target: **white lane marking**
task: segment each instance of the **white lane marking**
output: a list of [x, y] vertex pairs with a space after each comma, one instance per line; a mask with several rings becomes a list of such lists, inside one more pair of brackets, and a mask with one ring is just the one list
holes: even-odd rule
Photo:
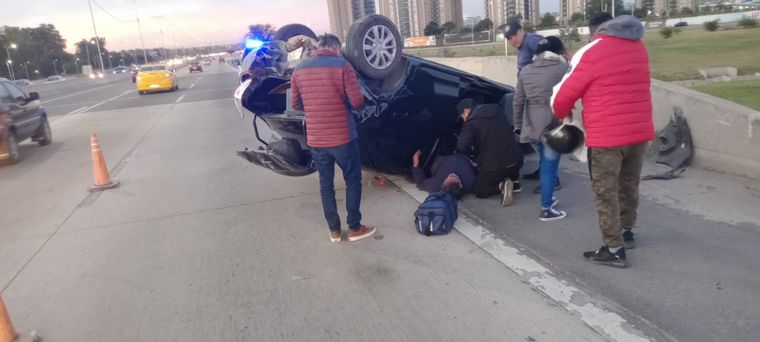
[[100, 90], [107, 87], [114, 86], [112, 85], [108, 85], [106, 86], [99, 87], [92, 89], [88, 90], [63, 96], [51, 99], [43, 99], [43, 103], [48, 103], [56, 101], [74, 96], [91, 92], [98, 90]]
[[127, 90], [120, 94], [100, 102], [94, 105], [90, 106], [85, 109], [73, 114], [79, 114], [87, 112], [108, 102], [114, 100], [127, 94], [132, 92], [132, 90]]
[[194, 87], [195, 83], [191, 84], [188, 88], [188, 89], [192, 89]]
[[[599, 305], [599, 301], [563, 280], [557, 277], [553, 272], [506, 242], [494, 236], [490, 231], [475, 223], [477, 221], [460, 213], [460, 217], [457, 221], [454, 228], [474, 243], [530, 284], [537, 291], [548, 297], [573, 314], [580, 318], [583, 322], [602, 335], [614, 341], [653, 341], [635, 328], [623, 318], [616, 313], [606, 309], [607, 305]], [[393, 176], [386, 177], [402, 190], [419, 202], [423, 202], [427, 195], [402, 177]]]
[[84, 106], [68, 113], [64, 114], [65, 115], [69, 115], [78, 113], [82, 110], [83, 110], [89, 106]]
[[187, 94], [184, 94], [178, 98], [174, 103], [176, 104], [180, 102], [181, 101], [183, 100], [186, 95]]
[[200, 77], [194, 82], [189, 86], [189, 89], [191, 89], [203, 78], [202, 76]]

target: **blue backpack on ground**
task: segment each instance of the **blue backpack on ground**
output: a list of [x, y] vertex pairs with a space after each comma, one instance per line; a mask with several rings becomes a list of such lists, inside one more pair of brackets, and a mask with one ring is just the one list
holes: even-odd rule
[[451, 193], [443, 192], [430, 194], [420, 206], [415, 213], [415, 223], [417, 232], [425, 236], [436, 235], [443, 235], [449, 233], [458, 217], [458, 211], [457, 200]]

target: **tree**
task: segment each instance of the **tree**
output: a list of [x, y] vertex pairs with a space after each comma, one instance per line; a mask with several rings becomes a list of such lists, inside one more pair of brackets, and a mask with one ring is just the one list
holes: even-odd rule
[[643, 19], [648, 17], [648, 10], [645, 8], [638, 8], [634, 9], [634, 16], [640, 19]]
[[716, 31], [719, 27], [719, 19], [716, 19], [716, 20], [705, 22], [703, 24], [705, 30], [709, 32], [711, 32]]
[[452, 22], [449, 21], [440, 26], [443, 34], [451, 34], [456, 33], [456, 24]]
[[[587, 0], [586, 16], [590, 17], [600, 12], [611, 12], [610, 0]], [[619, 15], [624, 13], [624, 9], [623, 0], [615, 0], [615, 14]]]
[[574, 12], [570, 18], [570, 23], [574, 26], [582, 26], [586, 24], [586, 20], [585, 16], [581, 13], [576, 12], [575, 14]]
[[671, 27], [665, 27], [661, 29], [660, 29], [659, 33], [664, 39], [668, 39], [672, 37], [674, 33], [678, 32], [673, 28]]
[[441, 30], [441, 29], [438, 23], [434, 21], [431, 21], [425, 26], [424, 31], [424, 35], [427, 36], [436, 36], [440, 34]]
[[472, 31], [473, 30], [469, 27], [462, 27], [461, 29], [460, 27], [459, 33], [462, 34], [471, 33]]
[[[75, 44], [76, 48], [75, 56], [80, 59], [81, 65], [93, 65], [93, 68], [100, 68], [100, 60], [97, 55], [98, 51], [94, 36], [88, 40], [83, 39]], [[101, 53], [107, 56], [109, 52], [105, 47], [106, 45], [106, 41], [104, 37], [98, 37], [98, 44], [100, 45], [100, 49]], [[108, 64], [107, 63], [104, 56], [104, 64]], [[90, 59], [88, 61], [88, 54]]]
[[248, 26], [248, 31], [245, 36], [245, 39], [249, 39], [251, 38], [260, 40], [267, 41], [271, 40], [276, 30], [271, 24], [254, 24]]
[[746, 16], [745, 16], [738, 22], [738, 26], [746, 28], [753, 28], [758, 26], [758, 21], [757, 19], [753, 19]]
[[537, 26], [539, 28], [551, 28], [556, 26], [557, 24], [557, 18], [549, 13], [545, 13], [544, 15]]
[[687, 7], [682, 7], [680, 11], [681, 15], [688, 16], [694, 15], [694, 11], [691, 8]]
[[474, 27], [474, 30], [477, 32], [487, 31], [491, 31], [493, 27], [493, 23], [490, 19], [486, 18], [477, 23]]
[[[30, 78], [35, 75], [34, 70], [39, 70], [39, 76], [53, 75], [55, 70], [60, 72], [64, 64], [69, 64], [73, 65], [74, 57], [65, 52], [66, 42], [53, 24], [42, 24], [34, 28], [26, 28], [5, 26], [0, 29], [0, 40], [4, 48], [12, 43], [16, 44], [16, 48], [10, 50], [13, 69], [17, 78], [25, 77], [28, 70]], [[3, 61], [9, 59], [5, 49], [0, 49], [0, 55]], [[6, 68], [0, 68], [0, 72], [7, 74]], [[56, 60], [56, 68], [52, 65]], [[68, 68], [71, 72], [74, 68]]]

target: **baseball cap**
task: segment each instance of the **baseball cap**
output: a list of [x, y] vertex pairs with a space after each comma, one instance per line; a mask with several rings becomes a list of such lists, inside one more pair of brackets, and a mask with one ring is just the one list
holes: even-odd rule
[[519, 22], [517, 21], [512, 21], [508, 22], [504, 32], [504, 37], [508, 39], [517, 34], [518, 31], [522, 28]]

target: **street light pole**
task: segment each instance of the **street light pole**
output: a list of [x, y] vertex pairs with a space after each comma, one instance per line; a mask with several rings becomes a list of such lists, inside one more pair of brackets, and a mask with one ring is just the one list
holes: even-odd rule
[[88, 40], [86, 41], [85, 42], [86, 49], [87, 55], [87, 64], [90, 65], [91, 65], [92, 61], [89, 50], [89, 45], [90, 41]]
[[92, 12], [91, 0], [87, 0], [91, 16], [91, 18], [95, 35], [96, 45], [102, 73], [105, 73], [100, 47], [99, 40], [95, 23], [93, 11]]
[[144, 40], [141, 28], [141, 25], [139, 17], [138, 10], [136, 3], [136, 0], [132, 0], [132, 1], [135, 6], [136, 20], [140, 37], [143, 53], [144, 59], [144, 63], [147, 64], [147, 56], [145, 47]]
[[26, 72], [27, 79], [31, 79], [30, 78], [28, 71], [28, 68], [27, 63], [28, 65], [29, 61], [26, 61], [24, 64], [25, 74]]
[[54, 59], [53, 63], [54, 69], [54, 75], [58, 75], [56, 64], [56, 63], [58, 60], [59, 59]]
[[8, 66], [9, 75], [11, 78], [11, 80], [15, 80], [15, 74], [12, 63], [12, 59], [9, 50], [10, 48], [15, 49], [17, 49], [17, 45], [15, 43], [11, 43], [7, 48], [6, 46], [7, 62], [7, 68]]

